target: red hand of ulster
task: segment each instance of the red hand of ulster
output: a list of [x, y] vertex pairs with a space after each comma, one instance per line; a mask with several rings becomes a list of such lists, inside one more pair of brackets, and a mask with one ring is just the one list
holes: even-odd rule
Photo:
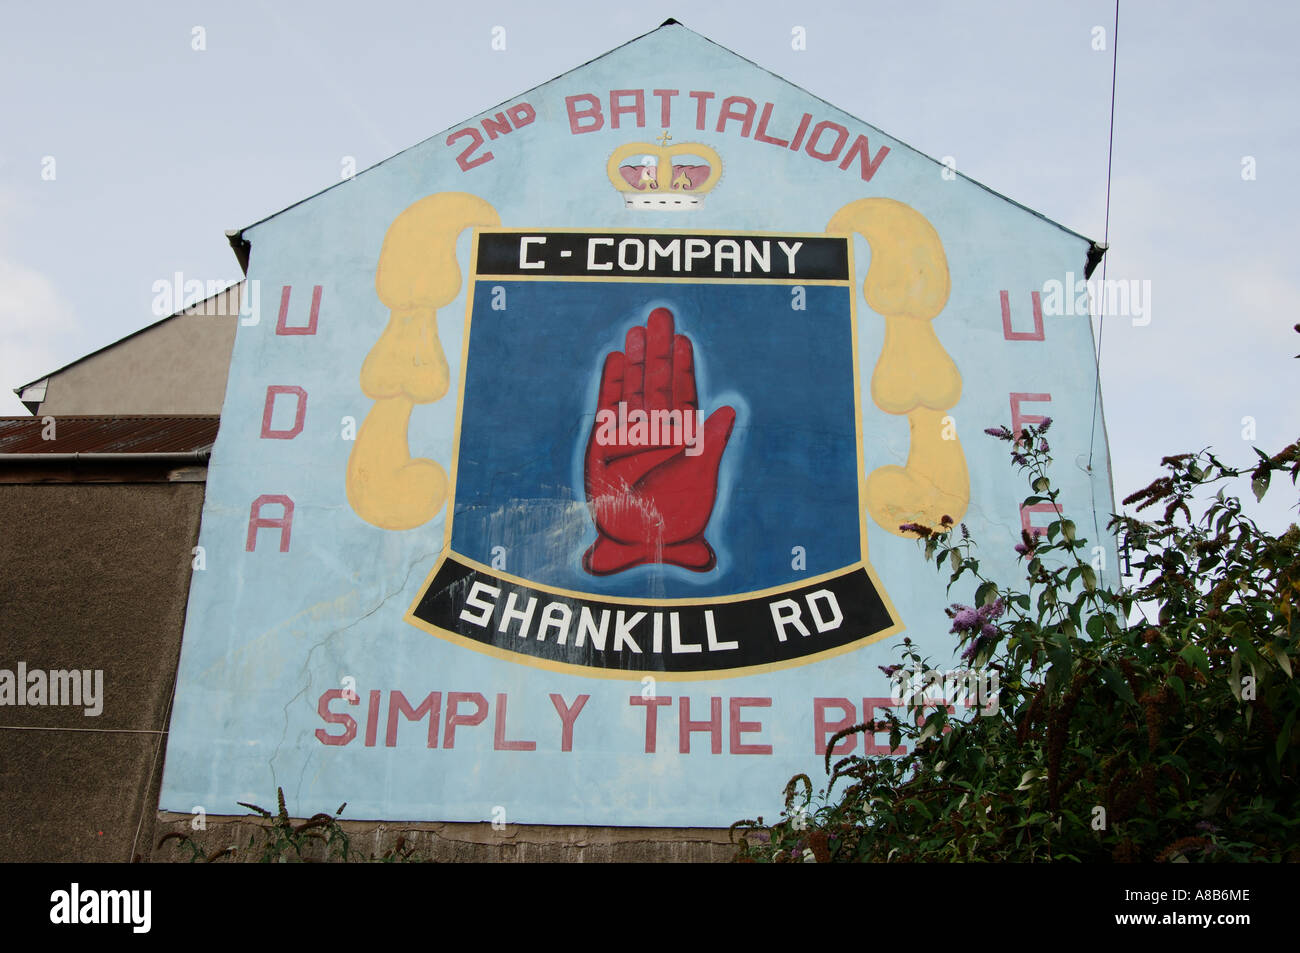
[[685, 335], [675, 334], [673, 314], [664, 307], [652, 311], [645, 327], [635, 326], [627, 333], [624, 351], [609, 353], [603, 367], [596, 418], [585, 457], [585, 491], [599, 537], [583, 556], [583, 566], [590, 574], [609, 575], [645, 563], [665, 563], [703, 572], [715, 567], [718, 557], [703, 535], [716, 501], [719, 464], [735, 423], [734, 408], [721, 406], [703, 423], [698, 407], [692, 343]]

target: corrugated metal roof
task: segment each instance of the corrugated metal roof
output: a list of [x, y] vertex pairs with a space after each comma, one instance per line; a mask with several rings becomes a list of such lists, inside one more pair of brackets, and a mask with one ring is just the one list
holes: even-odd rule
[[0, 454], [79, 453], [154, 453], [187, 452], [210, 449], [217, 434], [219, 415], [132, 416], [122, 415], [58, 416], [53, 418], [52, 439], [44, 438], [51, 432], [39, 417], [0, 417]]

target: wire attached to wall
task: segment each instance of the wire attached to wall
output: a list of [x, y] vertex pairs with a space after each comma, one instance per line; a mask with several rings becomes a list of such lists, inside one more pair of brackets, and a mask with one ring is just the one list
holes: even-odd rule
[[[1098, 315], [1098, 331], [1095, 358], [1095, 379], [1087, 470], [1089, 477], [1094, 526], [1094, 539], [1100, 540], [1101, 534], [1097, 510], [1093, 464], [1097, 426], [1097, 419], [1100, 402], [1100, 365], [1104, 330], [1107, 254], [1101, 258], [1102, 277], [1100, 298], [1101, 304]], [[1112, 179], [1117, 71], [1119, 0], [1116, 0], [1114, 22], [1111, 37], [1112, 61], [1112, 80], [1108, 140], [1108, 150], [1103, 247], [1109, 250], [1109, 220]], [[1104, 571], [1099, 569], [1099, 574], [1104, 584]], [[1122, 563], [1119, 568], [1122, 580], [1124, 574]], [[1117, 563], [1120, 558], [1118, 551], [1116, 555]], [[1091, 321], [1091, 306], [1088, 314]]]
[[[1109, 218], [1111, 198], [1115, 113], [1118, 40], [1119, 1], [1116, 0], [1114, 23], [1111, 39], [1112, 51], [1112, 83], [1110, 103], [1110, 113], [1103, 244], [1109, 250]], [[1099, 404], [1100, 374], [1100, 365], [1105, 312], [1104, 296], [1100, 296], [1102, 303], [1099, 313], [1098, 336], [1095, 360], [1096, 370], [1088, 468], [1092, 470], [1095, 443], [1097, 412]], [[1108, 254], [1101, 260], [1102, 276], [1101, 287], [1104, 295]]]

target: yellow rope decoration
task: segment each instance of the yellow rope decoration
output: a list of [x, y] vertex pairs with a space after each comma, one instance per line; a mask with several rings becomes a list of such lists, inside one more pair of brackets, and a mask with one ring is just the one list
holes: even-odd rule
[[382, 529], [405, 530], [420, 526], [436, 516], [446, 502], [448, 487], [447, 471], [436, 460], [410, 457], [407, 435], [413, 405], [431, 403], [446, 395], [450, 383], [448, 363], [437, 331], [437, 310], [453, 301], [461, 291], [462, 277], [456, 258], [456, 239], [467, 227], [500, 225], [500, 218], [491, 205], [476, 196], [458, 191], [430, 195], [408, 206], [390, 225], [382, 246], [375, 280], [378, 297], [391, 311], [389, 323], [361, 366], [361, 391], [375, 401], [361, 427], [348, 462], [346, 488], [349, 502], [359, 517]]
[[874, 403], [886, 413], [909, 416], [910, 452], [905, 466], [887, 465], [875, 469], [866, 480], [866, 506], [876, 523], [895, 535], [913, 536], [898, 529], [901, 524], [916, 522], [937, 528], [943, 514], [960, 521], [969, 505], [969, 475], [962, 447], [946, 411], [960, 400], [962, 381], [955, 365], [940, 343], [930, 323], [946, 305], [950, 289], [949, 273], [941, 239], [926, 218], [908, 205], [888, 198], [867, 198], [846, 205], [833, 216], [826, 231], [836, 234], [860, 234], [871, 247], [871, 262], [862, 286], [865, 301], [885, 322], [884, 346], [872, 376], [871, 391]]

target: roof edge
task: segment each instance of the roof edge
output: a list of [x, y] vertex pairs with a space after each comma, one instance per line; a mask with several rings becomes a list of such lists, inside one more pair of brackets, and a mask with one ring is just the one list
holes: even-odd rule
[[347, 179], [329, 185], [249, 224], [233, 231], [237, 239], [246, 243], [243, 233], [260, 225], [357, 178], [427, 143], [460, 126], [471, 117], [491, 112], [565, 76], [610, 55], [627, 46], [671, 25], [681, 27], [709, 42], [715, 42], [692, 30], [673, 18], [669, 18], [657, 27], [634, 37], [598, 55], [513, 95], [493, 106], [489, 106], [384, 158]]
[[[15, 395], [20, 395], [23, 389], [46, 380], [96, 355], [175, 318], [183, 316], [191, 310], [228, 292], [238, 285], [242, 285], [245, 279], [240, 279], [231, 283], [216, 293], [186, 306], [182, 309], [127, 334], [38, 377], [13, 389]], [[237, 313], [231, 317], [238, 317]]]
[[[831, 109], [848, 116], [869, 129], [894, 141], [914, 154], [939, 166], [977, 187], [1042, 221], [1090, 245], [1087, 261], [1088, 274], [1100, 259], [1105, 247], [1087, 236], [969, 176], [948, 166], [904, 140], [867, 121], [705, 35], [693, 30], [671, 16], [654, 29], [639, 35], [561, 73], [516, 94], [433, 134], [368, 167], [347, 180], [334, 183], [246, 226], [226, 233], [233, 247], [236, 241], [249, 245], [243, 233], [353, 180], [437, 138], [471, 118], [501, 107], [588, 65], [613, 54], [623, 48], [667, 27], [674, 26], [684, 29], [726, 53], [806, 95]], [[247, 253], [236, 248], [236, 253], [246, 270]]]

